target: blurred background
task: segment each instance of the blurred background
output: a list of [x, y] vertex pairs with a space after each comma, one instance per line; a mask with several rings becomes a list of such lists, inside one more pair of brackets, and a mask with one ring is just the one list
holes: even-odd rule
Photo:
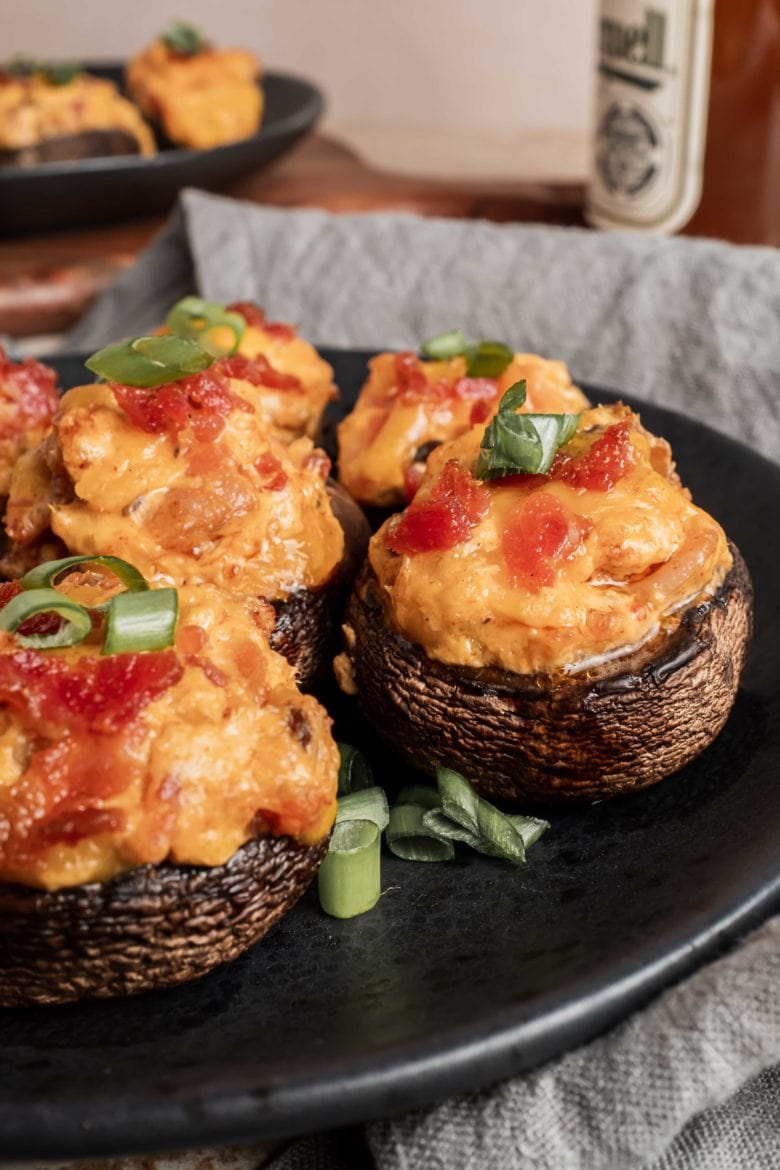
[[387, 169], [433, 175], [475, 175], [498, 178], [581, 178], [585, 174], [593, 92], [597, 0], [397, 0], [385, 5], [363, 0], [205, 0], [137, 0], [131, 5], [95, 0], [79, 0], [78, 6], [59, 0], [1, 0], [0, 37], [4, 57], [18, 52], [39, 58], [124, 59], [136, 52], [174, 18], [197, 24], [218, 42], [255, 49], [266, 66], [316, 79], [328, 99], [322, 130], [354, 146], [367, 161]]

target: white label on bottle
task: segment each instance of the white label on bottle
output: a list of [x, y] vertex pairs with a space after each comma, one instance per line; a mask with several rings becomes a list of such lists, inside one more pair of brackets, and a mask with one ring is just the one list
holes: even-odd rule
[[714, 0], [601, 0], [600, 41], [598, 53], [599, 84], [597, 93], [595, 139], [586, 209], [587, 220], [596, 226], [672, 232], [685, 225], [700, 201], [708, 103]]

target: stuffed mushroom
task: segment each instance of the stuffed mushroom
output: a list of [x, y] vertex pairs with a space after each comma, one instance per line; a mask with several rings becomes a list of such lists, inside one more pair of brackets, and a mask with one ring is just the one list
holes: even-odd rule
[[[468, 775], [489, 796], [536, 802], [577, 797], [596, 799], [652, 784], [682, 767], [713, 740], [725, 722], [735, 697], [751, 631], [751, 583], [743, 559], [714, 519], [694, 504], [676, 474], [668, 443], [647, 433], [637, 415], [624, 405], [595, 407], [565, 421], [539, 423], [547, 450], [542, 474], [511, 469], [530, 443], [531, 416], [518, 426], [516, 410], [503, 404], [497, 423], [476, 428], [433, 452], [421, 488], [405, 512], [388, 520], [371, 541], [369, 561], [349, 603], [345, 653], [336, 661], [342, 687], [354, 693], [370, 721], [404, 758], [427, 772], [444, 764]], [[549, 437], [556, 427], [562, 442], [556, 454]]]
[[0, 74], [0, 165], [28, 166], [112, 155], [153, 155], [156, 149], [153, 134], [136, 107], [122, 95], [112, 82], [69, 67], [33, 67]]
[[[130, 994], [192, 979], [247, 949], [300, 897], [322, 858], [335, 814], [338, 756], [327, 715], [314, 698], [299, 693], [290, 665], [268, 645], [274, 616], [267, 605], [238, 598], [207, 584], [151, 591], [134, 568], [110, 557], [93, 564], [44, 566], [22, 581], [0, 587], [0, 1006]], [[125, 576], [127, 588], [107, 579], [107, 563]], [[40, 585], [65, 573], [55, 588]]]
[[127, 85], [130, 95], [164, 140], [174, 145], [194, 149], [208, 149], [248, 137], [258, 132], [263, 112], [263, 94], [259, 83], [260, 62], [250, 50], [218, 48], [208, 43], [197, 29], [182, 22], [174, 22], [153, 42], [130, 61], [127, 68]]
[[440, 444], [460, 435], [494, 415], [502, 393], [517, 380], [525, 379], [527, 386], [527, 410], [554, 412], [579, 410], [588, 403], [581, 391], [572, 383], [566, 364], [527, 353], [514, 353], [506, 347], [491, 343], [500, 352], [498, 364], [484, 364], [489, 373], [470, 374], [468, 370], [481, 368], [461, 353], [442, 360], [424, 360], [411, 352], [381, 353], [369, 361], [369, 376], [352, 411], [338, 427], [339, 481], [361, 505], [384, 509], [398, 509], [412, 499], [422, 479], [428, 455]]
[[5, 498], [8, 494], [13, 468], [20, 455], [38, 444], [49, 430], [59, 402], [56, 371], [32, 358], [15, 363], [7, 355], [4, 348], [0, 344], [0, 498]]
[[[214, 359], [194, 344], [172, 336], [135, 340], [101, 352], [109, 374], [121, 367], [130, 382], [146, 382], [149, 369], [158, 385], [135, 385], [115, 380], [76, 387], [63, 396], [48, 438], [19, 459], [13, 474], [5, 517], [9, 547], [1, 564], [6, 576], [15, 576], [53, 553], [52, 540], [60, 542], [60, 552], [88, 555], [112, 553], [133, 562], [154, 584], [209, 584], [272, 603], [278, 614], [278, 643], [308, 686], [323, 664], [334, 608], [366, 537], [359, 509], [344, 496], [331, 505], [338, 491], [326, 484], [330, 461], [307, 437], [282, 445], [262, 420], [262, 387], [244, 370], [235, 378], [234, 358]], [[174, 353], [193, 361], [196, 373], [158, 363], [151, 355]]]

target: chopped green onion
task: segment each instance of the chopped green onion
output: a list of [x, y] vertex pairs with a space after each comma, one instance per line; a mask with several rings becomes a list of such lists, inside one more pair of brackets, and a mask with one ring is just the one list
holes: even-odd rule
[[514, 354], [511, 348], [501, 342], [486, 340], [470, 342], [461, 330], [450, 330], [424, 342], [420, 349], [425, 357], [435, 360], [446, 360], [458, 356], [466, 357], [467, 375], [471, 377], [497, 378], [507, 368], [514, 358]]
[[[226, 310], [224, 306], [195, 296], [187, 296], [174, 305], [166, 317], [166, 323], [176, 335], [195, 341], [204, 349], [215, 356], [235, 353], [246, 327], [246, 321], [240, 314]], [[227, 346], [219, 345], [219, 330], [230, 330], [231, 340]]]
[[437, 790], [430, 785], [414, 784], [405, 787], [399, 792], [395, 803], [399, 805], [406, 804], [417, 804], [426, 809], [438, 808], [441, 804], [441, 798]]
[[369, 820], [348, 820], [335, 824], [328, 851], [319, 869], [318, 886], [320, 903], [324, 911], [334, 917], [345, 919], [365, 913], [376, 904], [381, 894], [380, 855], [381, 834], [376, 824]]
[[107, 380], [141, 388], [153, 388], [198, 373], [212, 364], [215, 357], [193, 341], [173, 334], [132, 338], [94, 353], [85, 363], [87, 368]]
[[341, 761], [339, 771], [337, 792], [339, 797], [362, 789], [371, 788], [374, 784], [372, 769], [366, 758], [360, 750], [351, 745], [339, 743], [338, 747]]
[[540, 818], [519, 814], [507, 814], [507, 819], [521, 836], [526, 850], [532, 846], [550, 826], [550, 822]]
[[526, 382], [521, 380], [508, 389], [501, 399], [497, 413], [485, 429], [475, 472], [476, 478], [484, 480], [498, 478], [519, 473], [546, 474], [549, 470], [557, 451], [568, 442], [576, 430], [580, 414], [517, 414], [516, 410], [524, 404], [526, 397]]
[[[518, 864], [525, 863], [524, 835], [516, 824], [476, 792], [466, 779], [452, 769], [441, 767], [437, 769], [437, 784], [442, 800], [441, 809], [432, 809], [425, 813], [424, 824], [432, 831], [454, 840], [462, 841], [477, 851]], [[529, 837], [533, 828], [535, 832], [540, 826], [528, 826]], [[535, 822], [537, 818], [523, 818]], [[540, 836], [541, 829], [535, 834]]]
[[173, 21], [164, 31], [159, 38], [171, 51], [180, 56], [193, 56], [203, 51], [206, 46], [206, 41], [202, 33], [192, 25], [182, 21]]
[[178, 614], [178, 593], [173, 587], [139, 592], [127, 592], [116, 595], [109, 602], [106, 613], [106, 632], [102, 651], [103, 655], [165, 649], [173, 644]]
[[404, 860], [423, 862], [434, 862], [452, 860], [454, 856], [454, 847], [451, 841], [442, 837], [431, 830], [425, 820], [427, 815], [422, 805], [409, 803], [395, 805], [390, 812], [390, 817], [386, 835], [388, 846], [393, 853]]
[[469, 344], [467, 339], [461, 330], [449, 330], [424, 342], [421, 347], [421, 351], [425, 357], [435, 360], [445, 360], [465, 354]]
[[383, 789], [377, 786], [373, 786], [343, 796], [339, 799], [336, 820], [336, 824], [351, 820], [366, 820], [374, 822], [381, 833], [385, 829], [388, 823], [389, 815], [387, 798]]
[[[0, 628], [16, 635], [18, 641], [25, 647], [40, 649], [51, 649], [76, 645], [84, 641], [92, 631], [92, 621], [88, 610], [67, 598], [56, 590], [40, 588], [34, 591], [17, 594], [0, 610]], [[55, 614], [64, 620], [65, 624], [52, 633], [23, 635], [16, 632], [27, 620], [41, 614]]]
[[56, 588], [56, 581], [68, 571], [81, 565], [92, 565], [109, 570], [121, 583], [127, 591], [134, 592], [149, 590], [148, 583], [141, 573], [131, 564], [117, 557], [97, 555], [99, 556], [72, 556], [44, 563], [30, 570], [21, 580], [22, 589], [29, 590], [43, 588]]
[[510, 348], [501, 342], [491, 341], [482, 341], [468, 347], [466, 352], [467, 364], [467, 376], [474, 377], [496, 378], [500, 376], [513, 360], [514, 354]]

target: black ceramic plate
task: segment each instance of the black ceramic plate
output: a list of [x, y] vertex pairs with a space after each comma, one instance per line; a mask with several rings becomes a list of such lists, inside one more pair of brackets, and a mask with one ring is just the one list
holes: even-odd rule
[[[323, 109], [323, 96], [312, 83], [283, 73], [269, 72], [263, 75], [266, 108], [259, 133], [240, 141], [209, 150], [162, 149], [154, 157], [126, 156], [57, 163], [27, 168], [0, 168], [0, 234], [8, 235], [136, 218], [169, 210], [182, 188], [192, 186], [219, 191], [251, 172], [263, 168], [289, 148], [316, 123]], [[84, 64], [87, 71], [110, 79], [121, 85], [123, 66]]]
[[[384, 858], [383, 897], [373, 912], [352, 921], [338, 922], [321, 914], [313, 891], [270, 935], [242, 959], [185, 988], [129, 1000], [0, 1013], [0, 1152], [6, 1159], [75, 1158], [279, 1136], [399, 1111], [527, 1069], [597, 1035], [674, 980], [710, 958], [780, 904], [780, 620], [776, 603], [777, 516], [780, 512], [780, 468], [697, 423], [656, 407], [641, 406], [647, 425], [671, 439], [683, 477], [700, 503], [719, 518], [745, 555], [755, 581], [757, 637], [733, 713], [719, 740], [685, 771], [646, 792], [558, 815], [522, 871], [475, 856], [447, 865], [417, 865]], [[348, 402], [365, 374], [365, 354], [329, 354]], [[370, 737], [339, 707], [337, 733], [371, 747]], [[384, 779], [400, 782], [410, 778], [377, 751], [374, 758]], [[61, 363], [70, 383], [81, 375], [73, 364]], [[590, 388], [594, 399], [613, 397]]]

